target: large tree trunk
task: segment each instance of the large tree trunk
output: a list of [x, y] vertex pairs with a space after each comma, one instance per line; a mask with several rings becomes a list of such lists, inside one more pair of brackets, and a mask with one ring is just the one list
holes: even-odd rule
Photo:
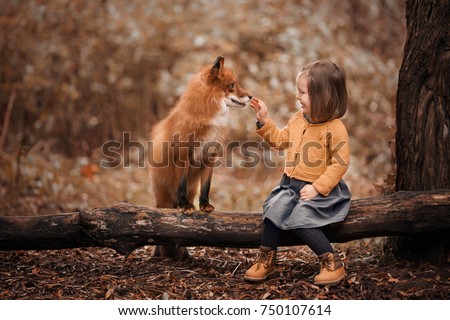
[[[69, 213], [44, 216], [20, 217], [0, 217], [0, 250], [55, 249], [99, 246], [110, 247], [126, 255], [136, 248], [147, 245], [238, 247], [256, 247], [260, 245], [261, 235], [261, 213], [257, 212], [248, 213], [240, 212], [216, 212], [209, 214], [184, 215], [175, 209], [154, 209], [133, 205], [129, 203], [121, 203], [115, 206], [96, 209], [79, 213]], [[450, 228], [450, 189], [440, 191], [419, 193], [413, 192], [399, 192], [388, 196], [356, 200], [352, 201], [349, 215], [345, 221], [328, 226], [325, 231], [332, 242], [344, 242], [355, 239], [391, 235], [407, 235], [424, 232], [448, 232]], [[302, 244], [297, 238], [287, 238], [283, 244], [288, 245]]]
[[[407, 0], [406, 5], [407, 36], [402, 64], [399, 74], [399, 81], [397, 99], [397, 122], [396, 145], [397, 173], [396, 190], [416, 191], [433, 190], [439, 188], [450, 189], [450, 81], [450, 5], [448, 0], [433, 1], [423, 0]], [[436, 260], [446, 260], [449, 252], [449, 233], [433, 233], [407, 237], [393, 238], [388, 241], [388, 247], [396, 257], [417, 259], [422, 258]]]

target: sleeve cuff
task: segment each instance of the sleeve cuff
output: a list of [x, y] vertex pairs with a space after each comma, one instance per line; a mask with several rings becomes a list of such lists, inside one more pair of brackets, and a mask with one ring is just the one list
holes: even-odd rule
[[315, 182], [313, 183], [312, 184], [312, 185], [317, 191], [320, 194], [325, 197], [326, 197], [330, 194], [331, 190], [329, 190], [326, 188], [322, 188], [322, 186]]

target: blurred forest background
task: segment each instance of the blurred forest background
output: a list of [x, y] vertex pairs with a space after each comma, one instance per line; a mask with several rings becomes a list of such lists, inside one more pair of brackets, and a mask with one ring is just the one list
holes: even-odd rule
[[[345, 177], [355, 198], [378, 195], [392, 191], [394, 164], [391, 144], [395, 131], [395, 103], [398, 75], [406, 35], [403, 0], [346, 0], [342, 1], [308, 0], [282, 1], [260, 0], [222, 1], [210, 0], [191, 1], [141, 0], [130, 1], [112, 0], [95, 1], [81, 0], [3, 0], [0, 4], [0, 215], [43, 214], [72, 211], [110, 205], [126, 199], [137, 204], [151, 206], [147, 169], [138, 167], [138, 154], [125, 154], [134, 164], [129, 168], [102, 168], [102, 145], [109, 140], [121, 141], [124, 132], [130, 132], [132, 139], [146, 143], [153, 125], [169, 111], [183, 91], [190, 77], [206, 64], [211, 64], [219, 54], [225, 56], [227, 65], [235, 70], [243, 87], [266, 102], [278, 126], [282, 127], [296, 110], [295, 76], [301, 65], [320, 59], [329, 59], [342, 66], [348, 74], [349, 108], [344, 120], [351, 137], [351, 166]], [[268, 168], [262, 164], [255, 169], [239, 165], [243, 155], [236, 154], [232, 168], [221, 167], [215, 170], [210, 200], [218, 210], [260, 211], [264, 199], [281, 177], [283, 159], [273, 152], [278, 168]], [[231, 119], [226, 140], [261, 141], [255, 132], [255, 117], [250, 107], [239, 110], [230, 110]]]

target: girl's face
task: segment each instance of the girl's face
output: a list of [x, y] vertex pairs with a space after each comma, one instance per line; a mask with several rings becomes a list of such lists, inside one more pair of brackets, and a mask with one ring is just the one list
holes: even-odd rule
[[298, 78], [297, 82], [297, 86], [298, 92], [296, 98], [299, 101], [304, 114], [311, 116], [311, 111], [310, 100], [308, 92], [308, 83], [307, 76], [304, 74]]

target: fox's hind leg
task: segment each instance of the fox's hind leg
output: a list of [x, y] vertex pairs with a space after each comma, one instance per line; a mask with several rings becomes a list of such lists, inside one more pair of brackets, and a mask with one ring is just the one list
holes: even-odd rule
[[[173, 245], [155, 245], [153, 252], [153, 257], [169, 258], [178, 259], [186, 259], [190, 257], [190, 255], [186, 247], [180, 247]], [[155, 199], [157, 208], [176, 208], [177, 206], [176, 200], [171, 195], [171, 191], [165, 188], [161, 184], [160, 186], [156, 185], [154, 189]]]
[[157, 245], [154, 250], [153, 253], [153, 257], [169, 258], [178, 259], [182, 260], [190, 258], [190, 255], [186, 247], [180, 247], [172, 245]]
[[[200, 174], [200, 169], [191, 167], [183, 170], [176, 196], [177, 200], [172, 203], [174, 203], [173, 207], [177, 207], [182, 209], [184, 213], [192, 214], [195, 210], [195, 206], [193, 205], [194, 199], [198, 186], [198, 182]], [[186, 259], [190, 257], [187, 247], [183, 247], [168, 245], [161, 245], [156, 247], [154, 252], [154, 256], [159, 257], [168, 257], [182, 259]]]

